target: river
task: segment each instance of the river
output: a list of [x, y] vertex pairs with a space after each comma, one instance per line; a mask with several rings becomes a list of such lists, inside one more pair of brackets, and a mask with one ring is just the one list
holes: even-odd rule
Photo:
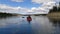
[[[32, 17], [32, 21], [30, 22], [31, 23], [27, 22], [26, 17], [28, 16], [14, 16], [12, 17], [0, 18], [0, 34], [60, 34], [60, 21], [55, 21], [48, 18], [50, 17], [44, 16], [30, 16]], [[23, 17], [24, 17], [24, 18], [23, 19]]]

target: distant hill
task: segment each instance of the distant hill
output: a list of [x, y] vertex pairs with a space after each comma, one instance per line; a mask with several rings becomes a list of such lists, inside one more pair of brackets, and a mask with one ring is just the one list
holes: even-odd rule
[[6, 13], [0, 13], [0, 17], [5, 17], [14, 16], [14, 14]]

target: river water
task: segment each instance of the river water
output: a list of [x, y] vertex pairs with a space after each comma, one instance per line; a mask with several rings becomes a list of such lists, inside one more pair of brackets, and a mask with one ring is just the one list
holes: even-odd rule
[[[50, 19], [46, 16], [30, 16], [32, 17], [32, 21], [29, 23], [26, 19], [27, 16], [16, 16], [12, 17], [0, 18], [0, 34], [60, 34], [60, 22], [59, 24], [60, 21], [56, 21], [55, 19], [55, 21]], [[23, 17], [24, 17], [24, 18], [23, 19]]]

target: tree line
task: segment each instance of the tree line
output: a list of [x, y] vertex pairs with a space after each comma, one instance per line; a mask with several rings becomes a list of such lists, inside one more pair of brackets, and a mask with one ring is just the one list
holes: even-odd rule
[[7, 13], [0, 13], [0, 17], [6, 17], [13, 16], [13, 14]]
[[[60, 5], [59, 5], [59, 7], [56, 6], [53, 6], [53, 9], [50, 9], [50, 12], [49, 13], [51, 13], [51, 12], [60, 12]], [[60, 3], [59, 3], [60, 4]]]

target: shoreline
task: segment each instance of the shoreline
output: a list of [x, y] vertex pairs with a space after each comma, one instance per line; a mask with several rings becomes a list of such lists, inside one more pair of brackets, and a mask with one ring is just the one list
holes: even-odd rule
[[60, 20], [60, 12], [53, 12], [48, 14], [47, 13], [47, 17], [49, 17], [49, 19]]
[[60, 17], [60, 12], [54, 12], [47, 14], [47, 16], [52, 17]]

